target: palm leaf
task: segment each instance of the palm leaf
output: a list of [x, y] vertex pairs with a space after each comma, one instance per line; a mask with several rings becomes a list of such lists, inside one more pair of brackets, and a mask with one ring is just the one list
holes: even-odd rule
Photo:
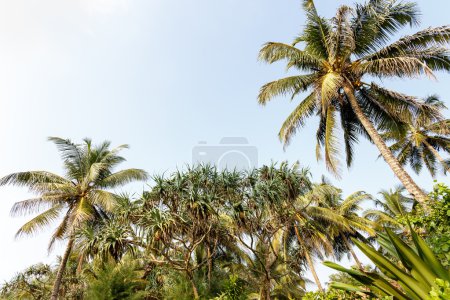
[[295, 66], [297, 69], [302, 70], [310, 71], [319, 68], [321, 64], [320, 59], [319, 59], [308, 53], [293, 46], [282, 43], [269, 42], [264, 45], [259, 54], [259, 59], [264, 61], [270, 63], [285, 59], [287, 60], [287, 68]]
[[296, 133], [297, 129], [303, 127], [305, 123], [305, 119], [313, 115], [317, 107], [317, 103], [316, 98], [314, 93], [312, 93], [304, 99], [295, 109], [288, 117], [284, 122], [280, 130], [279, 135], [280, 140], [284, 143], [285, 146], [289, 145], [292, 136]]
[[312, 74], [307, 75], [303, 75], [295, 76], [288, 77], [271, 82], [266, 84], [262, 87], [258, 96], [258, 100], [260, 104], [265, 105], [268, 101], [277, 96], [282, 95], [291, 95], [300, 91], [306, 91], [311, 85], [315, 80], [316, 76]]
[[16, 237], [23, 235], [31, 235], [35, 234], [38, 230], [42, 230], [42, 228], [49, 225], [59, 217], [60, 213], [63, 208], [63, 205], [56, 205], [40, 214], [29, 221], [22, 226], [17, 232]]
[[125, 169], [127, 170], [122, 170], [112, 174], [101, 180], [98, 184], [100, 187], [107, 188], [112, 188], [126, 184], [135, 181], [144, 181], [148, 179], [148, 174], [144, 170], [140, 169]]

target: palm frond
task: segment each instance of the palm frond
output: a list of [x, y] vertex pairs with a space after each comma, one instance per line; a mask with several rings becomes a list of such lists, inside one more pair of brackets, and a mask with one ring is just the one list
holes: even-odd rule
[[100, 187], [107, 188], [112, 188], [126, 184], [135, 181], [144, 181], [148, 179], [148, 175], [147, 172], [141, 169], [125, 169], [127, 170], [122, 170], [112, 174], [111, 174], [97, 183]]
[[347, 167], [351, 167], [353, 160], [354, 144], [358, 143], [358, 136], [361, 134], [367, 137], [368, 135], [364, 128], [347, 102], [347, 103], [341, 106], [340, 112], [341, 126], [343, 130], [344, 136], [344, 141]]
[[53, 222], [58, 218], [63, 207], [62, 205], [56, 205], [40, 214], [24, 224], [21, 228], [17, 231], [16, 236], [17, 237], [24, 235], [33, 235], [38, 231], [49, 225]]
[[303, 100], [300, 103], [288, 117], [284, 122], [280, 130], [279, 135], [280, 140], [282, 141], [285, 147], [289, 144], [292, 136], [296, 133], [297, 129], [303, 127], [307, 118], [313, 115], [317, 108], [317, 103], [315, 93], [312, 93]]
[[327, 111], [326, 121], [325, 136], [324, 140], [325, 156], [325, 160], [327, 168], [331, 171], [337, 176], [340, 174], [340, 170], [338, 162], [339, 147], [337, 138], [335, 134], [336, 127], [335, 124], [335, 112], [333, 106], [330, 106]]
[[387, 78], [396, 77], [403, 78], [407, 77], [412, 78], [416, 78], [423, 74], [435, 80], [435, 76], [432, 69], [424, 62], [417, 58], [412, 56], [402, 56], [400, 57], [377, 58], [372, 60], [363, 61], [353, 64], [353, 72], [360, 74], [366, 74], [382, 78]]
[[21, 216], [29, 214], [33, 214], [39, 212], [43, 209], [48, 209], [53, 206], [59, 204], [61, 204], [61, 201], [56, 200], [52, 199], [45, 199], [45, 197], [41, 197], [43, 198], [37, 198], [29, 199], [21, 201], [15, 203], [11, 209], [10, 214], [13, 216]]
[[329, 72], [321, 78], [321, 86], [320, 96], [321, 102], [321, 112], [323, 115], [326, 114], [327, 110], [331, 104], [332, 100], [338, 97], [339, 91], [341, 87], [344, 80], [338, 73], [333, 72]]
[[352, 26], [355, 38], [355, 54], [362, 55], [375, 51], [386, 44], [389, 40], [391, 35], [395, 34], [397, 31], [407, 25], [413, 26], [419, 24], [419, 11], [415, 2], [406, 2], [382, 0], [374, 0], [361, 4], [356, 4]]
[[7, 175], [0, 179], [0, 186], [7, 185], [9, 184], [21, 187], [28, 187], [30, 191], [37, 192], [48, 192], [58, 190], [61, 186], [65, 186], [72, 183], [66, 179], [62, 177], [52, 173], [43, 171], [30, 171], [26, 172], [20, 172]]
[[48, 252], [50, 252], [53, 248], [55, 242], [64, 238], [68, 235], [70, 228], [71, 230], [69, 222], [71, 218], [71, 217], [70, 213], [71, 209], [69, 209], [64, 216], [64, 217], [60, 224], [58, 225], [51, 238], [48, 247]]
[[432, 27], [422, 30], [412, 35], [403, 37], [397, 41], [364, 58], [365, 59], [370, 59], [376, 57], [391, 57], [403, 54], [409, 54], [420, 53], [423, 51], [437, 51], [437, 53], [446, 53], [445, 49], [440, 46], [446, 46], [450, 41], [450, 25], [443, 26], [432, 28]]
[[117, 195], [110, 192], [98, 189], [95, 189], [90, 191], [89, 198], [92, 204], [100, 206], [103, 209], [108, 212], [112, 212], [116, 206], [117, 204], [117, 200], [118, 196]]
[[326, 19], [319, 16], [318, 14], [313, 0], [303, 0], [303, 7], [306, 13], [307, 21], [303, 34], [298, 37], [296, 41], [303, 41], [307, 43], [305, 50], [315, 56], [323, 59], [327, 59], [330, 51], [329, 49], [330, 47], [328, 43], [328, 36], [331, 31], [331, 27], [329, 23]]
[[329, 37], [330, 53], [331, 58], [332, 58], [331, 62], [335, 62], [339, 60], [342, 62], [347, 61], [353, 51], [355, 47], [355, 42], [354, 35], [349, 18], [352, 9], [347, 6], [340, 6], [337, 12], [335, 17], [331, 20], [333, 25], [333, 30]]
[[309, 71], [320, 68], [321, 60], [308, 53], [293, 46], [282, 43], [269, 42], [264, 45], [259, 54], [259, 59], [269, 63], [273, 63], [277, 61], [287, 59], [287, 68], [294, 67], [300, 70], [304, 70]]
[[306, 91], [312, 84], [316, 80], [316, 75], [312, 74], [307, 75], [301, 75], [288, 77], [271, 82], [266, 84], [262, 87], [258, 96], [258, 100], [260, 104], [265, 105], [268, 101], [277, 96], [282, 95], [290, 95], [298, 93], [300, 91]]

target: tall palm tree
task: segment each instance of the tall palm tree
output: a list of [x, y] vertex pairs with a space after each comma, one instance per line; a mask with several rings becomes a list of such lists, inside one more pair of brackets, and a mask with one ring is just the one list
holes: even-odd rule
[[[395, 131], [391, 131], [381, 134], [386, 141], [395, 141], [389, 148], [397, 157], [398, 161], [403, 165], [410, 164], [411, 168], [418, 174], [421, 170], [424, 164], [431, 174], [434, 177], [438, 168], [438, 163], [440, 163], [444, 172], [450, 171], [450, 167], [444, 158], [440, 155], [439, 150], [450, 154], [450, 138], [448, 137], [450, 133], [450, 120], [443, 120], [424, 117], [420, 113], [409, 123], [404, 123], [401, 130]], [[424, 102], [428, 104], [440, 109], [445, 107], [443, 103], [435, 96], [430, 96]]]
[[[260, 59], [269, 63], [286, 59], [288, 68], [292, 68], [302, 73], [264, 84], [258, 97], [259, 103], [263, 105], [278, 95], [289, 95], [293, 98], [303, 92], [308, 92], [306, 96], [288, 117], [282, 126], [279, 136], [284, 144], [288, 145], [296, 130], [304, 126], [307, 118], [317, 114], [320, 120], [317, 136], [318, 157], [323, 146], [326, 165], [331, 172], [338, 174], [340, 169], [338, 161], [339, 148], [337, 135], [338, 119], [343, 130], [347, 166], [352, 164], [353, 146], [358, 140], [359, 135], [365, 136], [376, 145], [385, 160], [399, 179], [411, 194], [419, 201], [424, 201], [426, 196], [400, 164], [381, 137], [377, 130], [397, 130], [398, 123], [410, 121], [412, 111], [427, 110], [437, 118], [441, 118], [440, 112], [413, 97], [387, 89], [374, 82], [369, 82], [371, 76], [383, 79], [416, 77], [422, 73], [432, 77], [435, 70], [450, 70], [450, 59], [445, 46], [450, 39], [450, 26], [424, 29], [388, 45], [390, 38], [405, 26], [418, 24], [418, 9], [414, 3], [385, 0], [371, 0], [364, 4], [352, 8], [345, 6], [339, 8], [335, 17], [330, 20], [320, 17], [317, 12], [313, 0], [304, 0], [303, 5], [307, 18], [305, 28], [292, 45], [281, 43], [269, 42], [260, 51]], [[302, 50], [295, 45], [304, 45]]]
[[119, 187], [127, 183], [137, 180], [147, 180], [147, 173], [140, 169], [129, 169], [113, 172], [114, 167], [126, 160], [117, 153], [128, 146], [122, 145], [110, 151], [110, 142], [104, 142], [97, 146], [93, 145], [90, 139], [84, 139], [84, 144], [74, 144], [69, 140], [51, 136], [49, 140], [55, 143], [62, 156], [66, 176], [61, 176], [45, 171], [32, 171], [13, 173], [0, 179], [0, 186], [9, 184], [28, 187], [31, 192], [38, 194], [36, 198], [26, 200], [15, 203], [11, 210], [12, 215], [20, 215], [39, 212], [45, 210], [23, 225], [18, 231], [16, 236], [33, 234], [47, 226], [52, 222], [62, 217], [62, 221], [57, 227], [50, 241], [49, 251], [56, 240], [68, 238], [68, 242], [54, 283], [51, 299], [57, 300], [63, 274], [75, 240], [75, 231], [88, 222], [98, 218], [103, 218], [114, 208], [117, 196], [108, 190]]

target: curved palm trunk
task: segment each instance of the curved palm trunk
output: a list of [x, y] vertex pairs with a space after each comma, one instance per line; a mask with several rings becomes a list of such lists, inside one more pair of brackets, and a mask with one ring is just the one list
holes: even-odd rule
[[70, 255], [73, 245], [74, 241], [74, 237], [70, 237], [67, 246], [57, 273], [56, 279], [54, 284], [51, 296], [51, 300], [57, 300], [63, 275], [67, 264], [68, 259]]
[[433, 147], [425, 140], [423, 142], [426, 147], [427, 147], [439, 161], [445, 169], [446, 172], [450, 172], [450, 167], [440, 155], [438, 151]]
[[423, 192], [410, 176], [403, 168], [399, 162], [392, 153], [387, 146], [375, 128], [372, 123], [366, 116], [359, 105], [356, 98], [354, 94], [355, 90], [350, 84], [344, 85], [344, 90], [349, 100], [350, 104], [352, 108], [359, 120], [366, 130], [368, 134], [372, 140], [379, 150], [381, 154], [392, 170], [408, 191], [418, 202], [422, 203], [427, 200], [427, 195]]
[[[305, 250], [304, 252], [307, 263], [313, 276], [315, 282], [317, 286], [320, 291], [324, 291], [315, 269], [311, 258], [308, 251]], [[297, 239], [304, 249], [306, 249], [306, 246], [303, 240], [298, 231], [297, 225], [296, 227], [294, 224], [294, 228]]]
[[362, 265], [360, 261], [356, 255], [357, 254], [353, 251], [353, 247], [350, 244], [346, 236], [344, 235], [343, 234], [343, 238], [347, 248], [350, 252], [353, 258], [359, 269], [363, 269]]

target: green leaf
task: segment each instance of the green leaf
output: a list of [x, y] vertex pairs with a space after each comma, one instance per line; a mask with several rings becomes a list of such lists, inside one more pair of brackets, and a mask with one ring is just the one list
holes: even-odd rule
[[372, 247], [365, 244], [356, 240], [352, 240], [358, 248], [379, 267], [387, 270], [394, 275], [396, 279], [404, 283], [415, 295], [409, 295], [419, 299], [425, 299], [429, 291], [423, 283], [419, 281], [412, 277], [390, 261]]

